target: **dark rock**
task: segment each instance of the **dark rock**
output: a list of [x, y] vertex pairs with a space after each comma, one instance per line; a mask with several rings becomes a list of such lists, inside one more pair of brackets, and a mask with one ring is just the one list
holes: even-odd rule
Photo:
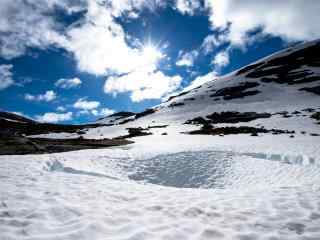
[[169, 126], [170, 125], [154, 125], [152, 126], [148, 126], [148, 129], [157, 128], [165, 128]]
[[207, 128], [202, 128], [199, 130], [191, 131], [186, 133], [186, 134], [197, 135], [221, 135], [242, 134], [252, 134], [250, 135], [255, 136], [261, 133], [271, 133], [276, 135], [279, 134], [292, 134], [295, 132], [293, 131], [284, 130], [276, 129], [272, 129], [268, 130], [264, 128], [263, 127], [259, 128], [245, 126], [241, 126], [239, 127], [223, 127], [213, 128], [215, 127]]
[[10, 132], [13, 134], [20, 135], [24, 134], [25, 135], [34, 135], [52, 133], [60, 133], [64, 132], [69, 133], [76, 133], [83, 130], [91, 128], [95, 128], [97, 127], [104, 126], [106, 125], [96, 124], [73, 125], [63, 124], [57, 124], [45, 123], [31, 122], [25, 123], [27, 122], [9, 121], [4, 119], [0, 119], [0, 132], [5, 131]]
[[178, 97], [188, 94], [190, 91], [184, 91], [186, 92], [181, 92], [181, 93], [177, 95], [171, 96], [169, 98], [166, 102], [168, 102]]
[[182, 102], [178, 102], [180, 103], [172, 103], [168, 106], [170, 107], [172, 107], [170, 108], [186, 105]]
[[36, 123], [36, 121], [30, 119], [23, 116], [20, 116], [20, 115], [8, 112], [0, 112], [0, 119], [7, 119], [15, 121], [22, 123]]
[[315, 94], [320, 95], [320, 86], [316, 86], [314, 87], [307, 87], [299, 89], [301, 91], [305, 91], [310, 92]]
[[257, 119], [264, 118], [270, 118], [272, 115], [268, 113], [245, 112], [225, 112], [217, 113], [219, 112], [215, 112], [205, 117], [211, 120], [211, 123], [215, 123], [213, 124], [220, 123], [230, 123], [249, 122]]
[[186, 121], [185, 124], [189, 124], [198, 125], [198, 124], [203, 125], [209, 125], [210, 123], [211, 122], [201, 117], [196, 117], [196, 118], [189, 120]]
[[196, 99], [192, 97], [193, 98], [186, 98], [185, 101], [194, 101]]
[[[250, 78], [260, 78], [264, 82], [274, 82], [282, 84], [290, 84], [288, 85], [307, 83], [316, 81], [320, 80], [319, 76], [314, 76], [313, 72], [309, 70], [297, 70], [304, 66], [315, 66], [319, 67], [320, 65], [319, 57], [320, 51], [320, 44], [315, 44], [315, 45], [300, 49], [294, 50], [287, 55], [272, 58], [262, 64], [250, 68], [246, 76]], [[268, 77], [272, 75], [274, 77]]]
[[315, 109], [311, 108], [308, 108], [301, 110], [307, 112], [311, 113], [315, 111]]
[[320, 134], [314, 133], [310, 133], [310, 136], [320, 136]]
[[114, 139], [125, 139], [134, 137], [138, 137], [143, 136], [152, 135], [152, 133], [146, 131], [149, 130], [144, 128], [139, 127], [137, 128], [125, 128], [128, 130], [128, 134], [123, 136], [120, 136]]
[[[122, 111], [120, 112], [119, 112], [112, 114], [108, 116], [107, 117], [108, 118], [112, 117], [116, 117], [118, 121], [119, 120], [121, 120], [119, 119], [130, 117], [135, 115], [137, 113]], [[99, 118], [98, 121], [105, 119], [106, 117], [101, 117], [103, 118]]]
[[264, 64], [266, 62], [259, 62], [261, 63], [252, 64], [243, 68], [239, 70], [236, 74], [237, 75], [243, 74], [255, 69], [260, 66]]
[[138, 118], [144, 117], [148, 115], [152, 114], [156, 112], [156, 110], [152, 108], [148, 109], [145, 110], [145, 111], [138, 113], [135, 115], [135, 119], [140, 119]]
[[249, 127], [245, 126], [241, 126], [239, 127], [228, 127], [208, 128], [202, 128], [199, 130], [188, 132], [188, 134], [195, 135], [222, 135], [241, 134], [251, 134], [266, 133], [269, 131], [268, 130], [260, 128]]
[[210, 95], [210, 97], [222, 97], [226, 100], [229, 100], [238, 98], [242, 98], [248, 96], [252, 96], [257, 94], [261, 92], [257, 90], [251, 91], [247, 91], [245, 90], [259, 86], [260, 84], [256, 82], [243, 82], [236, 86], [223, 88], [215, 92], [214, 94]]
[[290, 114], [293, 114], [298, 115], [296, 114], [301, 114], [301, 112], [299, 111], [295, 111]]
[[317, 112], [313, 113], [310, 117], [313, 119], [320, 121], [320, 112]]
[[119, 121], [119, 125], [122, 125], [127, 123], [130, 122], [134, 121], [134, 119], [126, 119], [124, 120], [120, 122]]
[[32, 154], [54, 153], [88, 149], [92, 149], [105, 148], [115, 146], [126, 145], [134, 142], [123, 139], [102, 139], [98, 140], [92, 139], [85, 139], [81, 137], [74, 139], [59, 139], [37, 138], [28, 138], [21, 136], [10, 137], [0, 137], [0, 155], [9, 155]]

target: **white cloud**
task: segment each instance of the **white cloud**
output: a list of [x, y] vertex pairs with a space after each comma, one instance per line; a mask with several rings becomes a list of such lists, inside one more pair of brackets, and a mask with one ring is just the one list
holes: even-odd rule
[[114, 20], [114, 16], [118, 16], [129, 11], [133, 11], [144, 7], [151, 8], [155, 6], [161, 5], [160, 1], [152, 0], [154, 1], [138, 0], [134, 1], [130, 0], [120, 1], [110, 1], [109, 7], [102, 6], [95, 1], [91, 0], [88, 5], [88, 11], [85, 20], [80, 24], [68, 30], [67, 34], [68, 42], [64, 47], [70, 52], [72, 53], [77, 61], [78, 68], [82, 71], [97, 75], [105, 75], [109, 73], [128, 73], [148, 63], [144, 51], [142, 44], [138, 44], [143, 48], [129, 47], [126, 41], [130, 36], [126, 35], [121, 25]]
[[78, 109], [87, 110], [92, 110], [98, 108], [100, 106], [100, 102], [96, 101], [88, 101], [84, 98], [82, 98], [78, 99], [74, 104], [73, 107]]
[[196, 11], [197, 10], [201, 8], [201, 4], [199, 0], [176, 0], [176, 6], [177, 10], [184, 14], [193, 15]]
[[13, 65], [9, 64], [10, 65], [4, 64], [2, 65], [0, 65], [0, 90], [2, 90], [14, 84], [14, 81], [12, 77], [13, 77], [13, 73], [11, 72]]
[[44, 94], [35, 95], [29, 94], [30, 93], [25, 94], [25, 99], [29, 101], [43, 101], [48, 102], [52, 101], [57, 98], [57, 96], [55, 92], [51, 90], [46, 91]]
[[71, 112], [64, 113], [60, 113], [48, 112], [49, 113], [44, 113], [46, 114], [36, 116], [36, 120], [41, 122], [56, 123], [58, 122], [72, 120], [73, 113]]
[[187, 87], [182, 90], [184, 91], [189, 91], [193, 89], [206, 83], [207, 82], [211, 81], [217, 78], [218, 76], [217, 72], [216, 72], [212, 71], [214, 72], [209, 72], [208, 74], [201, 76], [199, 76], [190, 83]]
[[220, 68], [228, 65], [230, 61], [229, 58], [229, 53], [226, 51], [222, 51], [215, 55], [214, 59], [212, 60], [211, 64], [214, 65], [215, 68], [218, 69]]
[[176, 63], [177, 66], [185, 66], [190, 67], [194, 65], [194, 62], [197, 57], [198, 57], [199, 53], [198, 51], [194, 50], [193, 51], [184, 53], [181, 51], [180, 51], [177, 62]]
[[138, 102], [147, 99], [159, 99], [174, 91], [179, 87], [182, 80], [181, 76], [167, 76], [162, 73], [163, 72], [157, 71], [154, 68], [148, 69], [141, 69], [119, 77], [109, 77], [106, 81], [104, 87], [105, 93], [111, 93], [115, 94], [119, 93], [130, 92], [131, 94], [131, 98], [134, 102]]
[[[56, 47], [63, 48], [73, 55], [80, 70], [91, 74], [102, 75], [112, 72], [125, 73], [133, 70], [143, 64], [145, 59], [140, 49], [134, 48], [127, 45], [126, 41], [127, 37], [122, 27], [115, 19], [117, 17], [129, 17], [138, 14], [141, 10], [146, 8], [152, 10], [166, 5], [165, 1], [157, 0], [109, 0], [105, 1], [99, 0], [79, 0], [75, 1], [53, 0], [44, 0], [39, 2], [38, 0], [2, 0], [0, 12], [0, 56], [9, 59], [17, 57], [25, 54], [28, 48], [33, 48], [46, 49], [50, 47]], [[55, 16], [55, 10], [58, 8], [68, 14], [82, 10], [85, 12], [84, 17], [75, 24], [66, 26], [59, 22]]]
[[107, 108], [103, 108], [99, 110], [95, 110], [97, 109], [91, 111], [91, 114], [95, 116], [107, 116], [112, 114], [116, 112], [115, 111], [111, 109]]
[[60, 112], [65, 112], [66, 110], [67, 109], [63, 106], [58, 106], [56, 110]]
[[115, 113], [115, 111], [111, 109], [107, 108], [104, 108], [100, 110], [100, 115], [105, 116], [107, 116]]
[[71, 5], [65, 3], [61, 0], [46, 0], [40, 1], [30, 0], [24, 1], [26, 0], [1, 0], [0, 17], [0, 55], [8, 60], [22, 55], [26, 53], [27, 48], [34, 47], [41, 49], [47, 48], [50, 46], [56, 46], [62, 44], [65, 40], [64, 36], [59, 33], [61, 25], [55, 21], [54, 17], [48, 13], [53, 11], [57, 6], [71, 9]]
[[220, 34], [216, 35], [212, 34], [213, 35], [208, 35], [204, 40], [201, 46], [201, 48], [204, 53], [204, 54], [208, 54], [214, 50], [214, 48], [219, 46], [225, 42], [227, 41], [226, 36], [225, 34]]
[[72, 78], [68, 79], [62, 78], [60, 79], [55, 82], [55, 86], [58, 87], [66, 89], [75, 88], [79, 86], [80, 84], [81, 86], [82, 81], [78, 78]]
[[262, 0], [258, 1], [254, 0], [245, 0], [241, 1], [235, 0], [206, 0], [206, 4], [211, 10], [210, 20], [212, 24], [213, 28], [228, 29], [228, 38], [233, 45], [244, 45], [248, 39], [247, 33], [260, 27], [262, 28], [263, 33], [282, 37], [282, 38], [290, 41], [301, 40], [311, 40], [320, 37], [320, 17], [319, 13], [320, 9], [320, 1], [312, 1], [290, 0], [285, 1], [273, 0]]
[[77, 114], [78, 116], [85, 115], [92, 115], [97, 117], [98, 116], [107, 116], [112, 114], [116, 112], [115, 111], [111, 109], [107, 108], [103, 108], [101, 109], [84, 110], [79, 111]]

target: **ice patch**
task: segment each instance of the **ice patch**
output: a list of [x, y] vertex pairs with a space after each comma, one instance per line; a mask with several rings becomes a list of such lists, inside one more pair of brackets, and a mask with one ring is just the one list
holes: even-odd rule
[[137, 181], [142, 181], [154, 184], [183, 188], [225, 188], [223, 178], [230, 170], [232, 163], [232, 154], [227, 152], [199, 152], [196, 154], [189, 152], [165, 155], [161, 155], [154, 158], [135, 161], [133, 167], [137, 171], [128, 177], [131, 179]]
[[315, 159], [304, 156], [293, 156], [259, 153], [236, 153], [224, 151], [202, 151], [200, 152], [182, 152], [173, 154], [161, 155], [148, 159], [135, 159], [128, 168], [132, 171], [128, 176], [129, 179], [143, 183], [148, 183], [179, 188], [194, 188], [217, 189], [244, 189], [266, 188], [278, 186], [295, 186], [300, 181], [304, 181], [308, 183], [313, 183], [313, 179], [317, 178], [319, 169], [319, 165], [315, 165]]

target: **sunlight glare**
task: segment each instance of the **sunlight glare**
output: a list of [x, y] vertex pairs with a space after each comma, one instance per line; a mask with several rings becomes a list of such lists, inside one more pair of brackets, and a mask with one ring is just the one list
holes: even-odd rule
[[161, 52], [155, 47], [151, 45], [148, 45], [144, 47], [142, 53], [142, 57], [147, 64], [156, 64], [163, 56]]

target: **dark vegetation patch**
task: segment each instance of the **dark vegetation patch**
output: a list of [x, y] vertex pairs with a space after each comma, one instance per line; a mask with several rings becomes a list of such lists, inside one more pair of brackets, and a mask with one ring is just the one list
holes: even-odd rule
[[311, 113], [315, 112], [315, 109], [311, 108], [308, 108], [301, 110], [305, 112]]
[[314, 87], [307, 87], [299, 89], [301, 91], [305, 91], [310, 92], [315, 94], [320, 95], [320, 86], [316, 86]]
[[124, 119], [123, 121], [119, 122], [119, 125], [121, 125], [125, 124], [129, 122], [135, 121], [137, 119], [147, 116], [156, 112], [156, 110], [157, 109], [149, 108], [147, 109], [142, 112], [134, 114], [135, 115], [134, 118], [132, 118]]
[[172, 108], [174, 107], [177, 107], [185, 105], [183, 102], [174, 103], [176, 102], [172, 103], [168, 106]]
[[143, 128], [139, 127], [135, 128], [126, 128], [126, 129], [128, 132], [128, 134], [123, 136], [120, 136], [114, 139], [125, 139], [135, 137], [145, 136], [152, 135], [152, 133], [147, 131], [148, 129]]
[[125, 124], [129, 122], [134, 121], [134, 119], [126, 119], [124, 120], [120, 122], [119, 121], [119, 125]]
[[89, 149], [97, 149], [110, 147], [115, 146], [127, 145], [134, 142], [123, 139], [103, 139], [99, 140], [89, 139], [84, 139], [80, 137], [75, 139], [59, 139], [37, 138], [27, 138], [23, 136], [5, 135], [0, 135], [0, 155], [10, 155], [31, 154], [35, 154], [54, 153], [71, 151]]
[[64, 132], [69, 133], [76, 133], [81, 131], [85, 131], [86, 129], [99, 127], [103, 126], [107, 126], [111, 125], [93, 124], [76, 125], [58, 124], [42, 123], [34, 122], [26, 123], [9, 121], [2, 119], [0, 119], [0, 133], [3, 132], [14, 134], [23, 135], [21, 134], [28, 135], [34, 135], [52, 133], [60, 133]]
[[240, 98], [245, 98], [243, 97], [256, 95], [261, 92], [257, 90], [253, 90], [247, 91], [249, 89], [259, 86], [260, 84], [256, 82], [243, 82], [236, 86], [223, 88], [219, 90], [218, 90], [213, 94], [209, 96], [212, 97], [222, 97], [225, 99], [223, 100], [228, 100]]
[[188, 94], [190, 91], [184, 91], [186, 92], [181, 92], [180, 94], [172, 96], [170, 96], [166, 102], [172, 101], [171, 100], [184, 95]]
[[[238, 71], [237, 75], [238, 74], [246, 74], [246, 77], [253, 78], [261, 78], [261, 81], [266, 82], [274, 82], [282, 84], [287, 84], [291, 85], [319, 81], [320, 77], [315, 75], [312, 71], [308, 70], [297, 70], [304, 66], [315, 67], [320, 67], [320, 44], [315, 44], [315, 45], [292, 52], [285, 56], [281, 56], [271, 59], [268, 61], [253, 65], [251, 65]], [[268, 76], [272, 75], [272, 77]]]
[[264, 64], [266, 62], [259, 62], [261, 63], [253, 64], [249, 65], [239, 70], [236, 74], [237, 75], [243, 74], [248, 72], [254, 69], [255, 69], [260, 66]]
[[262, 127], [260, 128], [244, 126], [236, 127], [218, 127], [216, 128], [212, 126], [210, 127], [207, 125], [198, 130], [194, 130], [194, 131], [187, 132], [187, 134], [196, 135], [218, 135], [222, 136], [224, 135], [245, 134], [250, 134], [253, 136], [258, 136], [259, 133], [263, 133], [282, 134], [292, 134], [296, 132], [292, 131], [276, 129], [271, 129], [269, 130]]
[[202, 117], [197, 117], [193, 119], [189, 120], [186, 121], [185, 124], [198, 124], [207, 125], [221, 123], [230, 123], [249, 122], [257, 119], [264, 118], [270, 118], [272, 115], [268, 113], [245, 112], [228, 111], [224, 112], [215, 112], [211, 114], [206, 116], [207, 119], [206, 119]]
[[202, 117], [196, 117], [196, 118], [189, 120], [186, 121], [185, 124], [200, 125], [198, 124], [203, 125], [210, 125], [211, 123], [211, 121], [207, 120]]
[[282, 112], [278, 112], [272, 115], [280, 115], [284, 118], [289, 118], [293, 116], [291, 115], [290, 115], [288, 111], [280, 111]]
[[320, 112], [317, 112], [313, 113], [310, 117], [318, 121], [320, 121]]
[[[123, 112], [118, 112], [113, 114], [106, 117], [99, 118], [98, 121], [104, 120], [104, 119], [112, 117], [117, 118], [114, 120], [119, 120], [121, 119], [130, 117], [135, 115], [137, 113], [129, 112], [121, 111]], [[109, 121], [112, 122], [113, 122], [113, 120]]]
[[165, 128], [169, 126], [170, 125], [154, 125], [152, 126], [148, 126], [148, 129], [161, 128]]
[[270, 118], [272, 115], [268, 113], [245, 112], [236, 112], [229, 111], [225, 112], [219, 112], [221, 113], [215, 112], [206, 117], [212, 121], [210, 122], [215, 124], [218, 123], [230, 123], [249, 122], [257, 119], [264, 118]]
[[36, 123], [36, 121], [29, 119], [25, 117], [21, 116], [20, 115], [8, 112], [0, 112], [0, 119], [9, 119], [15, 121], [17, 121], [23, 123]]
[[314, 133], [310, 133], [310, 136], [320, 136], [320, 134]]
[[135, 119], [139, 119], [139, 118], [147, 116], [156, 112], [156, 110], [151, 108], [147, 109], [145, 111], [138, 113], [135, 115]]
[[97, 120], [102, 120], [106, 118], [106, 117], [110, 118], [108, 117], [118, 117], [118, 119], [130, 117], [136, 114], [133, 112], [118, 112], [113, 114], [112, 114], [108, 116], [100, 118]]

